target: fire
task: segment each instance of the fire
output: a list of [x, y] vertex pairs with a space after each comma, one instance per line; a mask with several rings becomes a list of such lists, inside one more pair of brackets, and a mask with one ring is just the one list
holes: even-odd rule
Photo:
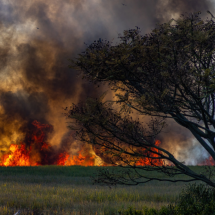
[[29, 157], [30, 159], [29, 152], [24, 148], [26, 147], [24, 145], [21, 145], [20, 149], [19, 146], [11, 143], [10, 148], [11, 153], [3, 156], [2, 159], [2, 166], [29, 166], [30, 164]]
[[[10, 149], [10, 153], [5, 155], [3, 155], [1, 164], [0, 166], [35, 166], [42, 165], [36, 162], [34, 163], [30, 162], [30, 157], [31, 149], [29, 150], [26, 149], [24, 144], [22, 144], [19, 148], [19, 146], [15, 144], [11, 144]], [[94, 166], [94, 160], [95, 156], [88, 156], [90, 155], [84, 156], [82, 155], [80, 150], [77, 155], [71, 156], [66, 152], [62, 153], [60, 153], [56, 162], [55, 165], [71, 166], [72, 165], [90, 166]], [[44, 144], [43, 146], [42, 144], [41, 150], [46, 149], [48, 149], [49, 145], [48, 144]]]
[[[30, 149], [26, 149], [26, 146], [22, 143], [20, 146], [15, 144], [11, 144], [9, 150], [10, 150], [9, 154], [2, 155], [1, 162], [0, 166], [38, 166], [39, 164], [39, 163], [31, 161], [31, 159], [30, 155], [32, 151], [30, 146]], [[42, 146], [41, 149], [43, 146], [42, 144]]]
[[57, 161], [57, 165], [64, 165], [69, 166], [73, 165], [90, 166], [94, 166], [95, 164], [95, 155], [90, 156], [90, 155], [83, 156], [82, 154], [82, 150], [81, 149], [78, 153], [78, 155], [69, 156], [69, 154], [65, 152], [66, 153], [61, 153], [59, 156], [59, 160]]
[[[35, 120], [32, 122], [32, 126], [33, 126], [25, 141], [19, 144], [11, 144], [9, 149], [9, 153], [6, 154], [1, 157], [1, 161], [0, 166], [27, 166], [50, 165], [54, 165], [69, 166], [73, 165], [90, 166], [94, 166], [96, 165], [96, 157], [103, 161], [103, 165], [102, 163], [97, 164], [98, 165], [105, 166], [109, 165], [107, 160], [105, 163], [101, 150], [99, 154], [99, 149], [90, 151], [84, 151], [84, 146], [78, 151], [77, 155], [69, 155], [69, 153], [65, 151], [57, 151], [46, 141], [48, 132], [52, 132], [53, 128], [47, 124], [42, 124]], [[163, 165], [162, 160], [158, 159], [144, 158], [140, 158], [135, 164], [140, 166], [151, 165], [159, 165], [159, 166]], [[159, 156], [151, 153], [150, 156], [157, 157]], [[160, 141], [155, 141], [157, 146], [160, 144]], [[159, 150], [153, 149], [157, 152]]]
[[203, 162], [198, 164], [200, 166], [214, 166], [215, 164], [215, 162], [213, 158], [212, 157], [211, 155], [210, 157]]
[[57, 165], [65, 165], [65, 163], [68, 159], [69, 158], [69, 154], [65, 152], [66, 153], [61, 153], [60, 152], [59, 157], [57, 161]]
[[[141, 158], [140, 160], [135, 163], [138, 166], [152, 166], [150, 165], [157, 166], [161, 166], [163, 165], [163, 161], [160, 159], [145, 158]], [[153, 157], [155, 158], [160, 156], [154, 153], [148, 153], [149, 157]], [[156, 146], [159, 146], [161, 142], [158, 140], [156, 140], [155, 143]], [[155, 148], [152, 150], [158, 153], [159, 151], [159, 150]]]
[[[52, 127], [47, 124], [42, 124], [35, 120], [31, 123], [34, 127], [33, 131], [29, 136], [28, 134], [27, 143], [20, 143], [19, 145], [15, 144], [11, 144], [9, 149], [9, 153], [2, 156], [0, 166], [27, 166], [50, 165], [74, 165], [93, 166], [94, 164], [95, 156], [87, 154], [88, 155], [82, 155], [82, 150], [78, 151], [78, 155], [71, 156], [66, 152], [57, 153], [50, 144], [45, 141], [47, 137], [45, 130], [52, 131]], [[53, 154], [56, 154], [54, 158], [53, 160]]]
[[[150, 152], [145, 149], [136, 149], [136, 151], [135, 153], [135, 149], [132, 149], [130, 152], [128, 147], [128, 152], [136, 154], [137, 153], [143, 155], [141, 159], [140, 157], [139, 159], [135, 156], [129, 155], [125, 153], [118, 153], [118, 151], [114, 152], [117, 154], [115, 155], [119, 154], [119, 156], [113, 156], [113, 154], [111, 153], [107, 153], [108, 149], [107, 148], [103, 146], [98, 145], [93, 148], [96, 154], [97, 155], [102, 158], [102, 159], [104, 162], [103, 166], [109, 166], [109, 164], [113, 163], [113, 165], [115, 164], [125, 166], [123, 165], [131, 164], [129, 165], [144, 166], [160, 166], [164, 165], [163, 160], [159, 158], [159, 155], [155, 154], [160, 152], [159, 151], [159, 150], [155, 148], [151, 147], [151, 151], [152, 150], [156, 153]], [[159, 146], [161, 142], [158, 140], [156, 140], [155, 143], [156, 146]]]
[[[31, 133], [26, 135], [26, 141], [25, 143], [23, 142], [18, 145], [16, 144], [11, 144], [9, 149], [9, 153], [2, 156], [1, 161], [1, 166], [35, 166], [40, 165], [40, 158], [39, 160], [40, 151], [44, 151], [43, 152], [45, 155], [44, 150], [46, 150], [49, 148], [49, 144], [45, 142], [46, 137], [45, 130], [52, 130], [52, 126], [46, 124], [42, 124], [36, 121], [36, 120], [32, 122], [33, 127]], [[38, 158], [35, 160], [31, 158], [36, 157]], [[37, 156], [34, 155], [37, 154]]]

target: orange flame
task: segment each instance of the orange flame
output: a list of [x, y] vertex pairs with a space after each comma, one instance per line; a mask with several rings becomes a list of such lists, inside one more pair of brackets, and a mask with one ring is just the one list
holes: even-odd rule
[[[0, 166], [36, 166], [41, 165], [36, 162], [31, 164], [30, 159], [31, 148], [30, 150], [26, 150], [25, 146], [23, 143], [20, 148], [19, 146], [15, 144], [11, 144], [10, 149], [10, 153], [2, 156]], [[78, 155], [70, 156], [67, 152], [61, 153], [59, 154], [58, 159], [56, 163], [56, 165], [70, 166], [73, 165], [90, 166], [94, 166], [94, 160], [95, 156], [88, 156], [90, 155], [84, 156], [82, 155], [80, 150]], [[44, 147], [41, 147], [41, 149], [47, 149], [48, 145], [49, 144], [44, 144]]]
[[69, 154], [65, 152], [66, 153], [61, 153], [59, 156], [59, 158], [57, 162], [57, 165], [62, 165], [69, 166], [73, 165], [90, 166], [94, 166], [95, 164], [95, 157], [94, 155], [90, 156], [90, 155], [83, 156], [82, 154], [82, 150], [81, 149], [78, 153], [78, 155], [69, 156]]
[[69, 158], [69, 154], [65, 152], [66, 153], [61, 153], [60, 152], [59, 157], [57, 161], [57, 165], [65, 165], [65, 163], [68, 159]]
[[[42, 164], [40, 162], [32, 161], [35, 153], [39, 152], [44, 154], [44, 159], [47, 159], [48, 153], [51, 146], [48, 142], [44, 142], [46, 135], [44, 131], [44, 129], [52, 129], [51, 125], [46, 124], [42, 124], [38, 122], [35, 120], [32, 124], [35, 128], [30, 137], [30, 147], [27, 148], [25, 144], [21, 143], [20, 145], [12, 144], [11, 144], [9, 149], [9, 153], [2, 156], [0, 166], [37, 166]], [[73, 165], [94, 166], [95, 160], [95, 156], [92, 156], [88, 154], [84, 156], [83, 154], [82, 156], [82, 150], [80, 150], [77, 155], [71, 156], [66, 152], [59, 153], [56, 160], [53, 164], [58, 165], [68, 165], [66, 166]]]
[[29, 166], [30, 164], [29, 157], [30, 159], [29, 152], [24, 148], [26, 147], [24, 145], [21, 145], [20, 149], [19, 146], [11, 143], [10, 148], [11, 153], [3, 156], [2, 159], [2, 166]]
[[[133, 151], [126, 151], [131, 153], [131, 155], [126, 154], [126, 152], [124, 153], [119, 153], [119, 157], [118, 154], [118, 152], [116, 151], [112, 153], [107, 152], [108, 149], [104, 146], [103, 146], [98, 145], [93, 148], [96, 154], [97, 155], [102, 158], [105, 162], [102, 166], [111, 166], [108, 164], [117, 165], [126, 165], [131, 164], [129, 165], [144, 166], [160, 166], [164, 165], [164, 164], [163, 160], [159, 158], [159, 153], [161, 153], [157, 148], [153, 147], [152, 146], [150, 151], [147, 151], [147, 149], [140, 148], [136, 148], [136, 152], [132, 155], [135, 149], [134, 147], [132, 150]], [[156, 146], [159, 146], [161, 142], [158, 140], [156, 140], [155, 143]], [[141, 155], [139, 159], [136, 157], [137, 153]], [[113, 156], [113, 153], [116, 153], [116, 156]]]
[[[9, 153], [2, 156], [0, 166], [36, 166], [41, 165], [41, 162], [35, 160], [35, 154], [42, 153], [44, 156], [45, 163], [46, 165], [46, 160], [50, 153], [50, 149], [52, 148], [50, 144], [44, 141], [46, 136], [44, 130], [53, 128], [49, 125], [40, 123], [35, 120], [32, 124], [34, 125], [35, 129], [32, 133], [30, 137], [30, 146], [28, 147], [23, 142], [19, 145], [11, 144], [9, 149], [10, 151]], [[88, 152], [83, 153], [83, 147], [78, 153], [78, 155], [70, 155], [66, 152], [62, 152], [57, 155], [56, 159], [57, 160], [50, 164], [68, 166], [74, 165], [89, 166], [95, 166], [95, 156]], [[161, 159], [141, 158], [136, 163], [136, 165], [144, 166], [147, 165], [159, 165], [159, 166], [163, 165], [163, 161]], [[157, 157], [159, 156], [151, 153], [150, 156]], [[106, 166], [110, 164], [104, 162], [102, 166]], [[160, 144], [160, 141], [155, 141], [157, 146]], [[158, 152], [157, 148], [152, 150]]]
[[[138, 166], [152, 166], [150, 165], [157, 166], [162, 166], [163, 164], [163, 160], [158, 158], [160, 156], [157, 154], [155, 154], [160, 152], [159, 151], [159, 150], [155, 148], [153, 148], [153, 151], [157, 152], [156, 153], [149, 152], [148, 153], [149, 157], [152, 157], [154, 158], [148, 158], [148, 157], [144, 158], [142, 158], [134, 164], [136, 164]], [[161, 142], [158, 140], [156, 140], [155, 143], [156, 146], [159, 146]], [[157, 156], [157, 160], [156, 158]]]
[[211, 155], [210, 157], [203, 162], [198, 164], [200, 166], [214, 166], [215, 164], [215, 162], [213, 158], [212, 157]]

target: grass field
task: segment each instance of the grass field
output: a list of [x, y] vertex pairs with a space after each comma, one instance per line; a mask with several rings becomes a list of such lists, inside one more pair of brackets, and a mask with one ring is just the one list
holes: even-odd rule
[[[94, 176], [99, 168], [117, 168], [115, 167], [93, 167], [71, 166], [38, 166], [34, 167], [0, 167], [0, 214], [13, 214], [19, 210], [21, 211], [21, 214], [48, 214], [65, 214], [100, 215], [117, 214], [118, 209], [126, 209], [130, 206], [140, 209], [144, 206], [159, 208], [164, 205], [167, 205], [176, 201], [178, 195], [184, 187], [186, 183], [151, 182], [135, 186], [118, 186], [110, 189], [108, 186], [93, 185], [90, 176]], [[204, 167], [191, 167], [198, 172], [202, 172]], [[154, 172], [150, 172], [149, 174], [157, 174]]]

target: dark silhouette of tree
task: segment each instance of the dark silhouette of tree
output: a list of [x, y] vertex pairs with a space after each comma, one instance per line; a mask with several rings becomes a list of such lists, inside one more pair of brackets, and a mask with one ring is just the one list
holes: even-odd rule
[[[154, 169], [170, 176], [184, 174], [192, 178], [186, 181], [201, 180], [214, 187], [215, 185], [210, 179], [203, 175], [195, 173], [188, 167], [180, 162], [168, 151], [156, 144], [156, 135], [162, 131], [163, 119], [172, 118], [183, 127], [187, 128], [215, 160], [215, 127], [214, 112], [215, 74], [214, 70], [215, 36], [215, 25], [213, 16], [209, 11], [211, 18], [204, 21], [200, 18], [200, 13], [191, 14], [186, 16], [182, 15], [177, 21], [173, 19], [166, 23], [157, 26], [151, 33], [141, 37], [139, 28], [124, 31], [124, 36], [118, 35], [122, 42], [114, 47], [108, 42], [93, 42], [77, 60], [71, 60], [72, 64], [70, 67], [81, 70], [87, 79], [97, 84], [103, 82], [109, 84], [117, 97], [116, 103], [120, 105], [121, 109], [119, 113], [115, 112], [110, 106], [111, 102], [107, 102], [88, 100], [86, 104], [74, 106], [67, 115], [75, 120], [80, 127], [77, 135], [82, 141], [87, 142], [104, 150], [110, 156], [113, 164], [124, 167], [122, 173], [118, 172], [113, 174], [104, 169], [100, 176], [99, 181], [129, 184], [143, 183], [139, 181], [161, 180], [174, 181], [170, 179], [149, 178], [138, 171]], [[140, 123], [122, 115], [129, 114], [133, 109], [142, 115], [150, 115], [159, 119], [153, 119], [146, 129], [141, 127]], [[135, 163], [135, 159], [140, 157], [151, 158], [150, 166], [138, 167]], [[162, 160], [164, 165], [157, 165], [157, 160]], [[165, 160], [169, 161], [173, 166], [166, 164]]]

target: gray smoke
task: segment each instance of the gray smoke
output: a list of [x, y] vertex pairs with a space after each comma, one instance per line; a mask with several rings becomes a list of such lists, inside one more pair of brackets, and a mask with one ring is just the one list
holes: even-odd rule
[[[66, 127], [66, 120], [62, 114], [64, 108], [85, 99], [90, 96], [95, 97], [99, 96], [99, 93], [93, 85], [83, 80], [79, 77], [77, 72], [68, 68], [68, 58], [73, 58], [86, 49], [84, 43], [89, 44], [100, 38], [119, 43], [118, 34], [136, 26], [140, 27], [142, 34], [148, 33], [154, 28], [156, 24], [165, 22], [172, 18], [177, 18], [183, 13], [201, 11], [205, 18], [207, 9], [214, 13], [214, 5], [212, 1], [200, 0], [183, 0], [179, 1], [142, 0], [129, 1], [115, 0], [104, 1], [100, 0], [66, 0], [62, 1], [54, 0], [9, 0], [11, 1], [3, 0], [0, 3], [0, 28], [1, 32], [0, 39], [0, 75], [1, 79], [0, 92], [0, 146], [2, 153], [8, 150], [9, 145], [13, 142], [18, 142], [25, 137], [25, 128], [34, 120], [53, 125], [54, 131], [49, 137], [50, 144], [57, 146], [65, 145], [69, 148], [71, 144], [65, 144], [65, 140], [69, 139], [72, 143], [72, 137]], [[174, 144], [178, 146], [177, 153], [180, 154], [180, 149], [186, 148], [189, 153], [198, 149], [197, 144], [192, 145], [188, 142], [192, 137], [188, 131], [184, 130], [174, 123], [171, 123], [171, 132], [161, 137], [163, 142], [175, 140]], [[182, 157], [186, 160], [191, 157], [184, 153]], [[196, 160], [196, 155], [192, 155], [192, 160]]]

